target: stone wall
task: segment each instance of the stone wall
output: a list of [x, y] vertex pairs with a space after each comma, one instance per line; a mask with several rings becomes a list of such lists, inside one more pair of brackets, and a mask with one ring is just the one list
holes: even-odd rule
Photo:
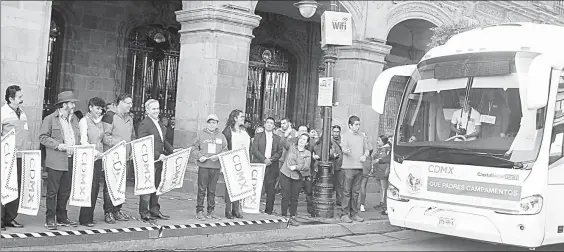
[[1, 76], [2, 104], [5, 104], [4, 97], [6, 88], [11, 85], [20, 85], [24, 94], [24, 103], [22, 108], [28, 117], [28, 122], [30, 134], [27, 148], [34, 149], [39, 149], [38, 131], [41, 123], [41, 119], [47, 57], [47, 52], [49, 33], [49, 26], [51, 18], [51, 1], [1, 1], [1, 15], [2, 19], [1, 26]]
[[77, 103], [77, 110], [86, 111], [87, 102], [89, 98], [97, 96], [109, 102], [114, 100], [116, 94], [124, 90], [127, 50], [127, 36], [132, 29], [141, 25], [150, 24], [178, 25], [174, 18], [174, 11], [181, 9], [181, 1], [164, 1], [160, 4], [150, 1], [53, 1], [53, 8], [62, 15], [64, 21], [64, 32], [63, 55], [59, 90], [73, 90], [81, 101]]

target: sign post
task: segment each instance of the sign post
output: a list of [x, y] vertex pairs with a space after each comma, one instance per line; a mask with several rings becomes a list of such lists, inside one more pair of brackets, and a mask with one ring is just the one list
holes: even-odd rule
[[331, 136], [332, 113], [334, 81], [334, 65], [337, 59], [336, 46], [348, 46], [352, 45], [352, 18], [350, 13], [337, 12], [337, 0], [330, 0], [330, 11], [325, 11], [321, 17], [321, 35], [322, 39], [321, 44], [325, 53], [323, 57], [325, 67], [325, 78], [320, 78], [319, 83], [319, 87], [318, 106], [322, 106], [323, 120], [322, 147], [321, 159], [318, 170], [318, 181], [314, 188], [316, 197], [314, 198], [315, 212], [315, 216], [326, 218], [334, 218], [334, 212], [335, 200], [333, 197], [334, 190], [332, 180], [333, 173], [332, 168], [332, 164], [329, 159]]

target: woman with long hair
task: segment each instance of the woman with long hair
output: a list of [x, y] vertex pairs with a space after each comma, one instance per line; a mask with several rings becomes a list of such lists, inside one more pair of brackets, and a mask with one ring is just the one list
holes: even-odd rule
[[377, 142], [377, 150], [374, 151], [372, 156], [373, 160], [372, 163], [374, 166], [374, 174], [375, 178], [379, 181], [381, 187], [380, 189], [381, 193], [380, 204], [374, 207], [374, 208], [378, 210], [383, 207], [382, 214], [387, 215], [386, 205], [386, 201], [388, 182], [389, 172], [390, 174], [391, 146], [387, 137], [383, 135], [380, 135]]
[[[227, 121], [226, 126], [223, 132], [227, 140], [228, 150], [234, 150], [244, 148], [250, 153], [250, 149], [251, 139], [246, 130], [244, 126], [245, 120], [245, 116], [243, 112], [239, 109], [235, 109], [230, 113]], [[225, 217], [229, 219], [238, 218], [243, 218], [243, 217], [240, 211], [240, 206], [239, 201], [231, 201], [226, 187], [225, 197], [225, 201], [226, 205], [225, 210]]]
[[282, 189], [282, 197], [281, 208], [282, 216], [287, 216], [288, 208], [290, 211], [290, 217], [289, 224], [295, 226], [300, 225], [295, 218], [297, 210], [299, 192], [303, 185], [303, 177], [301, 173], [309, 171], [311, 162], [311, 152], [306, 148], [310, 140], [310, 136], [306, 133], [302, 133], [299, 137], [297, 141], [290, 145], [288, 151], [287, 156], [280, 170], [280, 185]]

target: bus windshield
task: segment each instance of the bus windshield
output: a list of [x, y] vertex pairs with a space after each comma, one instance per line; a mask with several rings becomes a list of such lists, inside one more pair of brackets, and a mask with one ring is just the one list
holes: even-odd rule
[[[499, 167], [514, 167], [510, 164], [531, 162], [537, 158], [543, 133], [546, 107], [529, 111], [526, 105], [526, 83], [519, 83], [520, 70], [527, 72], [531, 61], [537, 54], [520, 52], [489, 52], [447, 56], [427, 60], [420, 63], [410, 79], [402, 102], [394, 147], [395, 157], [412, 160]], [[549, 85], [549, 83], [538, 83], [538, 85]]]

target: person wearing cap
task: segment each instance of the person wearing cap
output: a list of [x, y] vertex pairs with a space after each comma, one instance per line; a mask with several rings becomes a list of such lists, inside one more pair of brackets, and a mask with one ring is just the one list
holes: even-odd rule
[[[154, 157], [156, 161], [154, 164], [155, 174], [154, 184], [157, 189], [161, 181], [161, 177], [163, 165], [162, 159], [167, 155], [172, 154], [174, 151], [172, 145], [165, 139], [166, 132], [166, 128], [159, 123], [160, 105], [159, 101], [154, 99], [150, 99], [145, 102], [146, 117], [139, 123], [138, 132], [139, 139], [150, 135], [154, 135]], [[142, 220], [146, 222], [149, 222], [155, 219], [168, 219], [171, 217], [160, 212], [159, 196], [157, 196], [155, 192], [150, 194], [140, 195], [139, 206], [139, 213]]]
[[77, 102], [72, 91], [64, 91], [58, 94], [58, 99], [55, 105], [56, 109], [54, 112], [44, 118], [41, 125], [39, 135], [40, 143], [46, 147], [46, 156], [45, 165], [48, 173], [47, 182], [46, 205], [46, 221], [45, 226], [52, 230], [57, 229], [57, 226], [77, 226], [76, 222], [69, 220], [67, 213], [67, 204], [71, 193], [72, 181], [73, 160], [72, 158], [73, 150], [72, 146], [79, 145], [80, 136], [79, 123], [73, 112]]
[[[215, 213], [215, 195], [216, 187], [220, 174], [221, 167], [217, 154], [227, 151], [227, 140], [223, 134], [218, 129], [219, 118], [214, 114], [210, 114], [206, 120], [206, 127], [198, 133], [193, 144], [192, 152], [196, 159], [198, 167], [198, 188], [196, 212], [197, 219], [201, 220], [208, 219], [221, 219]], [[206, 196], [207, 191], [207, 213], [204, 218], [204, 199]]]
[[[10, 132], [13, 128], [15, 131], [15, 138], [16, 144], [15, 148], [19, 151], [24, 151], [28, 149], [28, 127], [27, 116], [21, 108], [21, 104], [23, 104], [23, 93], [20, 87], [16, 85], [7, 87], [5, 95], [6, 104], [1, 109], [1, 135], [4, 136]], [[24, 226], [15, 220], [18, 214], [19, 202], [19, 198], [1, 206], [2, 217], [1, 215], [1, 222], [2, 231], [5, 231], [5, 227], [21, 228]], [[21, 189], [22, 162], [21, 153], [17, 152], [16, 165], [17, 172], [18, 190]]]

